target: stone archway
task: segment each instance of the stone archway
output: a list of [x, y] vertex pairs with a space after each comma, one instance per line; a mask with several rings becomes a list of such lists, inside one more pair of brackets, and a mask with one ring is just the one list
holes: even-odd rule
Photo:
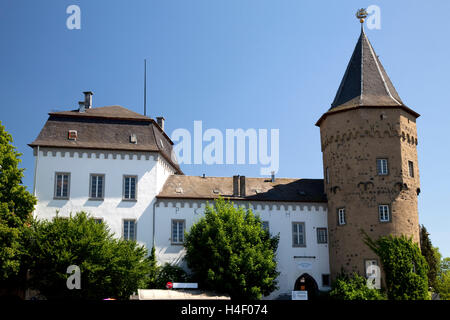
[[318, 294], [318, 286], [316, 282], [312, 276], [307, 273], [305, 273], [298, 277], [297, 279], [294, 286], [294, 291], [307, 291], [308, 293], [308, 300], [310, 300], [316, 298]]

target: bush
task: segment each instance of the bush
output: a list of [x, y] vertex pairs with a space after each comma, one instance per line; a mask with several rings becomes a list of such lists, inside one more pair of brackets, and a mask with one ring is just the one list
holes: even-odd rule
[[351, 276], [345, 275], [338, 276], [336, 280], [333, 284], [332, 289], [329, 293], [329, 295], [332, 299], [345, 300], [385, 300], [386, 296], [381, 292], [376, 289], [372, 289], [367, 286], [367, 280], [363, 277], [355, 273]]
[[160, 289], [165, 289], [167, 282], [190, 282], [190, 279], [184, 269], [178, 266], [167, 263], [164, 266], [158, 267], [156, 274], [155, 288]]
[[390, 300], [429, 300], [428, 285], [428, 280], [427, 276], [428, 268], [425, 258], [423, 257], [417, 244], [413, 243], [412, 239], [404, 236], [399, 237], [387, 236], [374, 241], [366, 233], [365, 243], [379, 256], [386, 278], [386, 287], [387, 295]]

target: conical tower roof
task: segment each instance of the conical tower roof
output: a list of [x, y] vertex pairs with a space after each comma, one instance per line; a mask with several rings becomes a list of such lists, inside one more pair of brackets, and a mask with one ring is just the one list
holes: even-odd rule
[[316, 125], [320, 125], [321, 121], [328, 115], [333, 113], [361, 107], [400, 107], [418, 117], [417, 113], [405, 106], [392, 83], [365, 33], [363, 27], [361, 27], [361, 33], [347, 67], [330, 109], [320, 118]]

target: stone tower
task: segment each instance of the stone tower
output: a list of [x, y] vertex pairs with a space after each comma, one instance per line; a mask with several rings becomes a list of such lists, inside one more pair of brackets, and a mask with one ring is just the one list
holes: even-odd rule
[[316, 124], [320, 129], [323, 158], [325, 191], [328, 198], [328, 213], [330, 268], [332, 280], [342, 271], [349, 272], [357, 272], [361, 275], [366, 275], [365, 271], [368, 264], [379, 264], [378, 258], [363, 242], [360, 229], [364, 230], [374, 239], [388, 234], [412, 236], [414, 241], [419, 242], [419, 228], [417, 198], [420, 191], [417, 151], [416, 119], [420, 116], [403, 103], [373, 49], [362, 27], [361, 33], [334, 100], [329, 110], [323, 114]]

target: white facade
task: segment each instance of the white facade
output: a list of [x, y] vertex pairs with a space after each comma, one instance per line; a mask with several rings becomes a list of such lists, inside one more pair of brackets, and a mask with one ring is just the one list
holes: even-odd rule
[[[58, 211], [58, 216], [65, 217], [80, 211], [88, 212], [93, 218], [101, 218], [117, 236], [122, 237], [123, 219], [135, 219], [137, 228], [137, 241], [147, 246], [152, 244], [153, 208], [152, 204], [168, 176], [175, 172], [158, 153], [142, 152], [122, 152], [91, 150], [74, 150], [50, 148], [41, 148], [36, 163], [36, 178], [35, 191], [38, 201], [34, 211], [38, 218], [50, 219], [55, 216]], [[70, 173], [69, 199], [55, 199], [55, 174], [58, 172]], [[104, 174], [104, 198], [100, 200], [91, 200], [89, 196], [91, 174]], [[123, 200], [123, 175], [130, 175], [137, 176], [137, 200]]]
[[[124, 219], [136, 219], [136, 240], [150, 249], [153, 243], [153, 230], [155, 230], [155, 246], [158, 260], [161, 264], [167, 262], [186, 267], [183, 258], [185, 253], [182, 245], [174, 245], [171, 241], [172, 220], [185, 220], [186, 232], [203, 214], [206, 201], [182, 199], [156, 199], [168, 177], [176, 172], [158, 153], [144, 152], [125, 152], [90, 150], [80, 150], [56, 148], [41, 148], [36, 163], [36, 178], [35, 191], [38, 201], [34, 214], [39, 218], [50, 219], [55, 216], [57, 211], [59, 216], [66, 217], [80, 211], [89, 212], [93, 218], [101, 218], [118, 237], [122, 236]], [[317, 228], [327, 228], [327, 210], [326, 203], [309, 203], [257, 202], [239, 201], [238, 205], [248, 206], [265, 221], [269, 222], [269, 230], [272, 235], [280, 234], [277, 256], [279, 276], [279, 289], [267, 298], [272, 299], [281, 295], [290, 295], [296, 281], [302, 274], [306, 273], [313, 277], [321, 291], [330, 289], [322, 284], [322, 275], [329, 274], [328, 244], [318, 244]], [[70, 173], [69, 199], [55, 199], [55, 174], [59, 172]], [[89, 199], [90, 174], [104, 174], [104, 197], [101, 201]], [[123, 175], [137, 176], [137, 199], [133, 201], [123, 199]], [[295, 221], [304, 223], [306, 243], [304, 247], [293, 247], [292, 225]]]
[[[329, 275], [328, 244], [319, 244], [317, 238], [317, 228], [327, 228], [327, 204], [311, 203], [290, 203], [256, 202], [239, 201], [236, 205], [249, 207], [260, 216], [262, 221], [268, 221], [271, 235], [279, 234], [280, 238], [277, 253], [277, 263], [279, 272], [278, 285], [279, 289], [271, 294], [267, 299], [274, 299], [281, 295], [290, 295], [296, 281], [302, 274], [306, 273], [313, 277], [320, 290], [329, 290], [328, 286], [322, 286], [322, 275]], [[159, 262], [175, 264], [186, 267], [183, 258], [185, 251], [182, 245], [173, 245], [171, 239], [171, 220], [185, 220], [186, 231], [203, 216], [206, 201], [192, 200], [186, 200], [158, 199], [156, 206], [155, 223], [157, 227], [155, 233], [156, 252]], [[305, 247], [293, 247], [292, 224], [295, 222], [304, 222], [306, 242]]]

